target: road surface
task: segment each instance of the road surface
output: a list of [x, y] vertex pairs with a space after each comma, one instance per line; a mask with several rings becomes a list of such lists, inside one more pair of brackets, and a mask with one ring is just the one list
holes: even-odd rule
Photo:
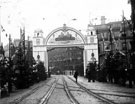
[[46, 81], [43, 81], [34, 85], [27, 89], [17, 91], [11, 94], [9, 97], [3, 98], [0, 99], [0, 104], [135, 104], [135, 88], [131, 88], [123, 87], [118, 85], [106, 83], [97, 82], [88, 82], [86, 78], [82, 77], [79, 77], [78, 79], [78, 83], [76, 83], [74, 78], [73, 76], [61, 75], [52, 75], [50, 79], [49, 77]]

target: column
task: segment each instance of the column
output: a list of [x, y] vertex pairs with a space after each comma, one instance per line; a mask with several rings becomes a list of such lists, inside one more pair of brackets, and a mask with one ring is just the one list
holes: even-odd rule
[[87, 57], [85, 48], [84, 47], [83, 56], [84, 68], [84, 77], [86, 75], [86, 71], [87, 63]]
[[47, 47], [43, 47], [45, 48], [44, 53], [44, 64], [46, 68], [47, 73], [48, 71], [48, 56]]

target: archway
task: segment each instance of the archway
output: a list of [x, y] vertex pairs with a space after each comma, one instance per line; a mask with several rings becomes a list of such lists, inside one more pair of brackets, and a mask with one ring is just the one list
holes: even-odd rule
[[[43, 39], [39, 37], [38, 38], [34, 38], [34, 39], [38, 39], [39, 42], [39, 39], [41, 39], [42, 43], [43, 44], [37, 44], [39, 45], [35, 44], [37, 43], [33, 44], [33, 52], [38, 52], [34, 55], [37, 57], [41, 52], [42, 54], [42, 56], [41, 57], [45, 59], [43, 60], [45, 65], [47, 69], [48, 72], [48, 51], [53, 48], [56, 47], [56, 48], [59, 47], [77, 47], [85, 49], [83, 51], [83, 57], [84, 75], [85, 73], [86, 67], [91, 58], [91, 53], [95, 52], [98, 53], [97, 46], [97, 41], [98, 40], [94, 41], [96, 38], [94, 38], [97, 35], [90, 36], [92, 35], [88, 35], [84, 37], [84, 35], [79, 31], [73, 28], [65, 26], [67, 25], [65, 24], [64, 23], [63, 27], [58, 27], [60, 28], [55, 29], [49, 33], [45, 39]], [[98, 57], [98, 54], [95, 56]], [[36, 43], [37, 40], [35, 40]], [[93, 40], [91, 39], [95, 39]], [[98, 61], [98, 58], [97, 59]]]

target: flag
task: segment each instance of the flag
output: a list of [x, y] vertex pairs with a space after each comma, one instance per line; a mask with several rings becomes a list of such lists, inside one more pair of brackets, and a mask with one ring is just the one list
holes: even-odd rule
[[105, 51], [105, 42], [103, 33], [101, 33], [101, 37], [103, 42], [103, 51]]
[[112, 36], [112, 27], [110, 25], [109, 29], [110, 35], [110, 43], [112, 44], [113, 39]]
[[20, 41], [23, 42], [25, 41], [25, 28], [21, 29], [23, 28], [20, 28]]
[[6, 38], [8, 36], [7, 32], [6, 34]]
[[4, 32], [5, 32], [5, 30], [1, 24], [1, 31]]
[[101, 37], [104, 43], [104, 40], [105, 42], [104, 37], [103, 32], [102, 34], [101, 32]]
[[22, 38], [22, 28], [20, 28], [20, 41]]
[[23, 49], [24, 55], [25, 53], [25, 28], [23, 27], [24, 28], [20, 28], [20, 43], [19, 43], [21, 48]]
[[0, 47], [0, 54], [4, 55], [4, 49], [2, 44]]

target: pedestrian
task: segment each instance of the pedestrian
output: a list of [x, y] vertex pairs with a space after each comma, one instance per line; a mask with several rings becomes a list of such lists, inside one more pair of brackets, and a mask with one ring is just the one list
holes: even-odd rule
[[74, 77], [76, 80], [77, 83], [78, 74], [78, 71], [76, 70], [74, 74]]

